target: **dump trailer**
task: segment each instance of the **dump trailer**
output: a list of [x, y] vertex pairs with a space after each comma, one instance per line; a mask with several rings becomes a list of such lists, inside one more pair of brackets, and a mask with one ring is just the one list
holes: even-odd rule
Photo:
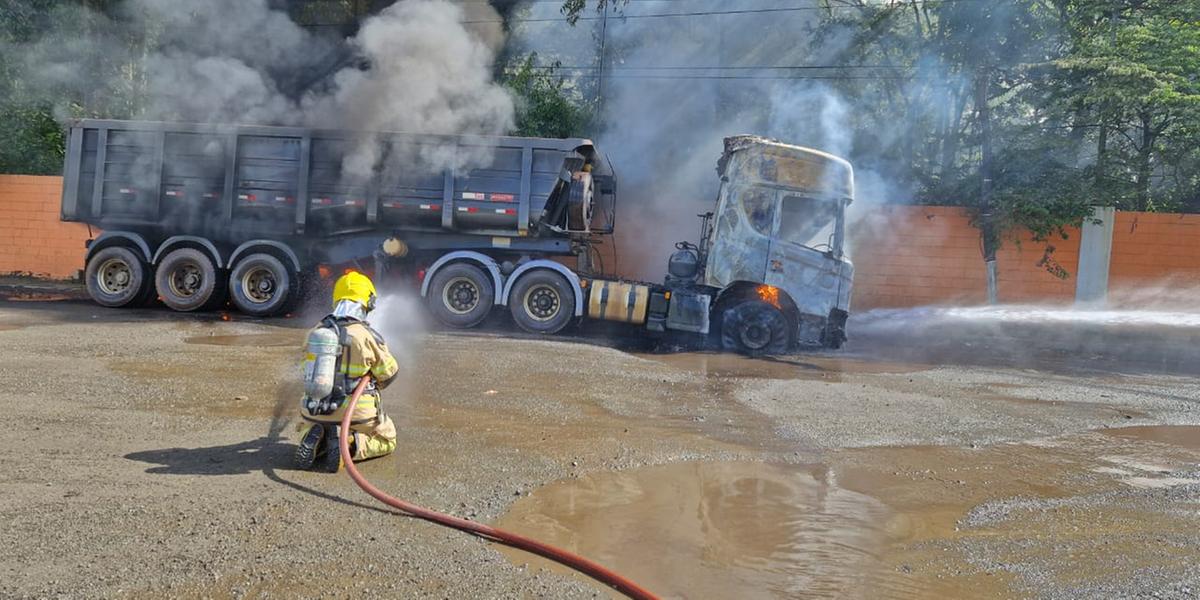
[[190, 312], [232, 304], [247, 315], [270, 316], [289, 310], [305, 282], [322, 280], [348, 267], [372, 271], [381, 286], [414, 285], [436, 319], [451, 327], [476, 327], [494, 311], [506, 308], [521, 329], [551, 335], [584, 318], [624, 322], [656, 334], [698, 337], [744, 353], [776, 353], [796, 344], [842, 344], [853, 268], [842, 252], [845, 209], [853, 197], [852, 169], [846, 161], [816, 151], [751, 136], [729, 137], [717, 168], [722, 182], [714, 210], [701, 215], [700, 239], [678, 243], [663, 283], [625, 281], [596, 271], [592, 258], [614, 230], [617, 201], [616, 175], [604, 154], [589, 140], [371, 133], [301, 128], [86, 120], [71, 123], [65, 160], [62, 220], [88, 223], [103, 232], [88, 241], [85, 274], [89, 295], [105, 307], [133, 306], [159, 299], [171, 309]]

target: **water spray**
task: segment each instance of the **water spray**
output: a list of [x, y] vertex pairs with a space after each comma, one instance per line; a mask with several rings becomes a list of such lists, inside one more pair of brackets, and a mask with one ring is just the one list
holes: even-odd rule
[[374, 486], [363, 477], [354, 464], [349, 449], [347, 433], [351, 431], [350, 422], [357, 403], [369, 380], [369, 376], [363, 376], [349, 399], [340, 427], [342, 434], [338, 436], [340, 457], [351, 479], [368, 494], [378, 500], [411, 516], [477, 535], [485, 539], [536, 554], [587, 575], [600, 582], [635, 600], [657, 600], [657, 596], [631, 581], [599, 564], [565, 550], [510, 532], [436, 511], [392, 497]]

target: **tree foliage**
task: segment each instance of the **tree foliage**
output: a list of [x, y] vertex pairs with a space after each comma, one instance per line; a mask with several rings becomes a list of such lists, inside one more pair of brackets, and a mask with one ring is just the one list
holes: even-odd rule
[[[840, 91], [853, 102], [860, 161], [873, 162], [897, 181], [909, 183], [918, 202], [978, 204], [980, 192], [981, 102], [987, 102], [993, 148], [994, 203], [1002, 225], [1025, 226], [1041, 238], [1080, 222], [1094, 205], [1111, 205], [1127, 210], [1200, 210], [1196, 138], [1200, 119], [1200, 3], [1171, 0], [1017, 0], [996, 3], [841, 0], [826, 0], [829, 13], [814, 42], [814, 48], [847, 34], [852, 40], [834, 61], [846, 64], [886, 64], [907, 66], [912, 78], [838, 84]], [[873, 132], [894, 130], [901, 114], [902, 130], [882, 139]]]
[[584, 101], [577, 89], [569, 85], [567, 80], [549, 69], [537, 64], [537, 54], [531, 54], [504, 71], [503, 82], [516, 98], [517, 110], [517, 125], [515, 135], [537, 137], [564, 138], [582, 136], [591, 116], [590, 106]]
[[[138, 58], [148, 42], [146, 32], [132, 32], [113, 27], [112, 18], [120, 13], [121, 0], [0, 0], [0, 172], [39, 174], [54, 174], [61, 170], [64, 147], [64, 122], [72, 118], [137, 118], [143, 96]], [[117, 46], [96, 46], [93, 40], [94, 34], [103, 33], [110, 37], [115, 30], [125, 32]], [[71, 63], [77, 71], [92, 74], [87, 83], [47, 65]]]

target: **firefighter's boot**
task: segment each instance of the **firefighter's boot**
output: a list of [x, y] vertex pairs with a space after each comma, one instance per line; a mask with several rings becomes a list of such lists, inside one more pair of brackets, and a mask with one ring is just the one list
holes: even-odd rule
[[326, 440], [321, 453], [313, 469], [317, 471], [329, 473], [335, 473], [339, 472], [342, 466], [339, 444], [339, 427], [334, 426], [330, 426], [326, 436]]
[[319, 423], [311, 423], [303, 434], [294, 454], [294, 467], [301, 470], [306, 470], [312, 468], [318, 456], [322, 446], [321, 442], [325, 436], [325, 427]]

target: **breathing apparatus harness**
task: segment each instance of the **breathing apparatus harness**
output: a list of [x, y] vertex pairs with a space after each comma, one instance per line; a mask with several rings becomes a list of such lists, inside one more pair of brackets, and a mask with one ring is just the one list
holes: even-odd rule
[[[382, 343], [382, 337], [365, 322], [351, 316], [341, 316], [329, 314], [309, 336], [309, 353], [314, 355], [313, 365], [305, 371], [306, 393], [304, 403], [308, 413], [314, 416], [328, 416], [340, 409], [347, 399], [347, 393], [357, 385], [359, 379], [349, 377], [347, 365], [350, 359], [351, 340], [347, 327], [352, 324], [362, 324], [376, 340]], [[374, 379], [370, 377], [364, 393], [374, 395], [378, 389]], [[336, 357], [330, 357], [334, 339], [336, 342]], [[330, 383], [328, 392], [323, 395], [318, 395], [325, 391], [325, 380]]]
[[336, 338], [339, 349], [337, 356], [333, 364], [333, 385], [328, 395], [318, 399], [306, 395], [305, 401], [308, 412], [313, 415], [325, 416], [333, 414], [346, 401], [346, 391], [352, 389], [346, 370], [345, 365], [349, 358], [350, 342], [348, 334], [344, 326], [348, 320], [344, 317], [339, 318], [329, 314], [321, 322], [320, 329], [330, 330]]

